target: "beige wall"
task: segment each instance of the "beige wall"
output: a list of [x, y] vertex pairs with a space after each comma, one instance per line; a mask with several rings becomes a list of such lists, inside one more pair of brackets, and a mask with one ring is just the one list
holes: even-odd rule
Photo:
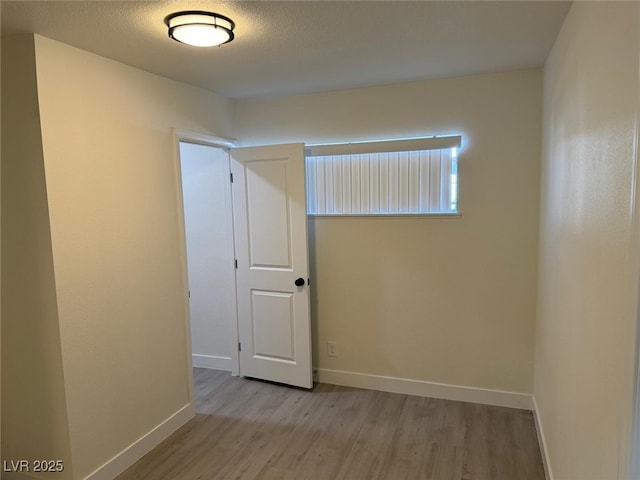
[[536, 342], [535, 395], [545, 436], [552, 474], [556, 480], [625, 478], [625, 430], [629, 425], [631, 376], [625, 367], [634, 354], [637, 269], [632, 252], [632, 211], [635, 159], [634, 147], [635, 123], [638, 106], [638, 3], [575, 2], [544, 68], [544, 137], [540, 247], [538, 316]]
[[[29, 197], [43, 233], [28, 253], [34, 257], [35, 269], [46, 269], [46, 296], [35, 293], [29, 308], [43, 308], [39, 298], [49, 299], [50, 312], [40, 312], [50, 322], [58, 320], [64, 381], [47, 376], [54, 392], [66, 392], [69, 437], [74, 478], [84, 478], [189, 403], [188, 382], [187, 333], [185, 329], [185, 292], [172, 128], [232, 137], [231, 104], [210, 92], [158, 77], [36, 35], [35, 40], [35, 63], [37, 71], [38, 103], [32, 96], [28, 99], [36, 115], [39, 101], [44, 170], [41, 157], [38, 183], [29, 182]], [[9, 212], [25, 223], [30, 212], [20, 204], [12, 204]], [[29, 387], [38, 388], [37, 379], [29, 378]], [[57, 411], [48, 413], [58, 422]]]
[[72, 478], [72, 471], [58, 319], [50, 233], [36, 87], [36, 69], [33, 38], [29, 37], [2, 38], [2, 257], [2, 460], [35, 459], [61, 459], [66, 465], [64, 473], [54, 475], [62, 480]]
[[[460, 209], [462, 217], [455, 219], [353, 219], [347, 218], [310, 220], [310, 229], [315, 365], [321, 368], [526, 393], [532, 390], [536, 272], [541, 104], [541, 70], [526, 70], [267, 100], [243, 101], [236, 104], [238, 135], [244, 145], [296, 141], [311, 143], [462, 133], [464, 144], [459, 157]], [[338, 358], [326, 356], [326, 341], [338, 343]]]

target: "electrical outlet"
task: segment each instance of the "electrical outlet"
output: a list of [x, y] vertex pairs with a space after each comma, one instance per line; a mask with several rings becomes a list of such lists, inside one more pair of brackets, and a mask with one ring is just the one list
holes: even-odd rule
[[337, 355], [337, 345], [335, 341], [328, 341], [327, 344], [327, 355], [331, 357], [336, 357]]

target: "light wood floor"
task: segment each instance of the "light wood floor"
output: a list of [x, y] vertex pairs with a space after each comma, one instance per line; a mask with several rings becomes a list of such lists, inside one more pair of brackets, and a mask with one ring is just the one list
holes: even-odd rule
[[334, 479], [357, 480], [411, 480], [426, 479], [449, 480], [545, 480], [531, 412], [520, 410], [319, 384], [311, 392], [253, 380], [231, 377], [228, 372], [194, 369], [197, 416], [116, 479], [227, 480], [329, 480]]

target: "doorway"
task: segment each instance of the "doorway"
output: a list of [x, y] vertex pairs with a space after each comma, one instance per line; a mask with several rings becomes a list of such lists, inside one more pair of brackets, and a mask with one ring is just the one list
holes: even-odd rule
[[235, 148], [228, 142], [199, 135], [176, 133], [178, 187], [182, 212], [185, 269], [184, 278], [190, 294], [185, 306], [190, 342], [188, 347], [190, 378], [192, 366], [231, 371], [234, 376], [245, 376], [308, 388], [312, 385], [307, 228], [305, 201], [304, 144], [296, 144]]
[[179, 148], [183, 203], [191, 333], [192, 366], [205, 368], [231, 371], [234, 375], [238, 375], [237, 332], [235, 266], [229, 157], [228, 150], [224, 147], [180, 141]]

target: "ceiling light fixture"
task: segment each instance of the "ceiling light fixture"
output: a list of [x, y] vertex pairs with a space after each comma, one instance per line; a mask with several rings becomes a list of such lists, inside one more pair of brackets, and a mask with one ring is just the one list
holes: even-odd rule
[[234, 33], [235, 23], [227, 17], [214, 13], [203, 11], [184, 11], [168, 15], [165, 19], [165, 23], [169, 28], [168, 33], [169, 37], [181, 43], [199, 47], [207, 47], [219, 45], [230, 42], [234, 39]]

